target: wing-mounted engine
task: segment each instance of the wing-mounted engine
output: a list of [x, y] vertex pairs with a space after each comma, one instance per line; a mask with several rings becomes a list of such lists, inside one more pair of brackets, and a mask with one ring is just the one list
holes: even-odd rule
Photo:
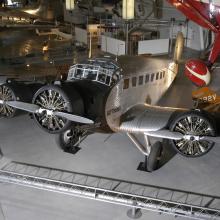
[[17, 101], [26, 102], [30, 103], [34, 94], [42, 85], [43, 84], [37, 83], [26, 82], [28, 83], [13, 81], [8, 80], [6, 83], [1, 85], [0, 88], [0, 116], [8, 118], [11, 118], [18, 114], [20, 110], [8, 105], [7, 101]]
[[207, 153], [213, 147], [216, 140], [215, 136], [217, 135], [217, 129], [214, 117], [206, 112], [196, 110], [194, 111], [186, 112], [178, 115], [174, 118], [170, 124], [170, 130], [174, 132], [179, 132], [184, 136], [178, 140], [171, 140], [171, 143], [175, 150], [182, 155], [188, 157], [198, 157], [203, 155]]
[[220, 143], [217, 137], [217, 133], [219, 129], [217, 126], [218, 115], [209, 112], [198, 110], [193, 110], [189, 111], [185, 109], [166, 108], [154, 106], [137, 105], [125, 113], [122, 117], [121, 121], [120, 130], [127, 133], [135, 133], [133, 134], [141, 133], [146, 134], [144, 135], [165, 139], [169, 139], [173, 147], [176, 151], [184, 156], [189, 157], [198, 157], [203, 155], [209, 151], [214, 145], [214, 143]]

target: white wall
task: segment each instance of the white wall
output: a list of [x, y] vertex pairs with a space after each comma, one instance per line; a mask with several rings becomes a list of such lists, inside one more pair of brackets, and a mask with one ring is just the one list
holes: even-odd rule
[[159, 39], [155, 40], [151, 40], [139, 41], [138, 44], [138, 55], [143, 54], [150, 54], [154, 55], [161, 54], [167, 54], [169, 50], [169, 39]]
[[87, 30], [81, 28], [75, 27], [75, 40], [79, 42], [81, 42], [85, 44], [88, 44], [88, 39]]
[[[177, 24], [174, 28], [173, 33], [173, 38], [175, 38], [178, 31], [182, 31], [184, 35], [185, 39], [187, 37], [187, 45], [184, 45], [187, 47], [196, 50], [200, 51], [204, 49], [205, 45], [204, 44], [204, 37], [206, 30], [202, 28], [198, 25], [191, 21], [189, 21], [188, 28], [184, 27], [184, 22], [180, 22], [178, 26]], [[171, 18], [175, 18], [176, 20], [180, 20], [184, 21], [186, 18], [184, 14], [179, 11], [165, 0], [164, 0], [163, 4], [164, 8], [163, 11], [163, 15], [162, 19], [166, 20], [170, 20]], [[160, 30], [160, 37], [163, 38], [167, 38], [169, 37], [169, 33], [171, 33], [172, 32], [167, 29], [164, 29]], [[185, 34], [188, 33], [188, 36]]]
[[116, 55], [124, 55], [125, 53], [125, 42], [114, 38], [109, 37], [102, 35], [101, 38], [101, 49], [102, 51], [110, 53]]

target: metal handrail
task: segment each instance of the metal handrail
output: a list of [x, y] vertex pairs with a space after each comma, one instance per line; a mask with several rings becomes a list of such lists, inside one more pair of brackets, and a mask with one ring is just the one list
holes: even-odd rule
[[80, 173], [61, 170], [57, 169], [10, 161], [3, 157], [0, 161], [0, 181], [48, 191], [60, 193], [68, 195], [101, 201], [124, 206], [143, 209], [161, 213], [203, 220], [208, 219], [212, 220], [219, 219], [220, 215], [220, 197], [195, 193], [142, 184], [130, 182]]
[[[112, 82], [112, 75], [113, 75], [115, 71], [113, 70], [107, 69], [97, 65], [87, 64], [76, 64], [70, 67], [68, 75], [67, 80], [72, 81], [70, 80], [82, 79], [86, 79], [94, 81], [110, 86]], [[78, 71], [80, 76], [78, 76], [77, 77]], [[92, 78], [91, 76], [92, 74]]]

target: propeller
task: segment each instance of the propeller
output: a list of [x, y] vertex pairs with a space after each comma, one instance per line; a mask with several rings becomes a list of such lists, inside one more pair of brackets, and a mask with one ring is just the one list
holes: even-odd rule
[[[6, 104], [14, 108], [22, 110], [33, 113], [35, 114], [44, 112], [44, 111], [48, 114], [57, 116], [65, 118], [71, 121], [80, 123], [85, 124], [92, 124], [95, 122], [87, 118], [75, 115], [68, 113], [56, 111], [51, 110], [42, 108], [35, 104], [32, 104], [19, 101], [5, 101]], [[1, 105], [1, 101], [0, 103]]]
[[91, 120], [84, 117], [79, 116], [63, 112], [54, 111], [53, 114], [57, 116], [65, 118], [71, 121], [77, 122], [85, 124], [94, 124], [94, 121]]
[[[180, 140], [185, 138], [189, 139], [190, 137], [190, 135], [185, 135], [178, 132], [174, 132], [167, 130], [163, 129], [165, 130], [152, 131], [146, 132], [143, 133], [149, 136], [161, 138], [175, 140]], [[194, 136], [195, 140], [200, 141], [205, 140], [210, 142], [214, 142], [215, 143], [220, 144], [220, 137], [206, 136]]]
[[27, 103], [18, 101], [5, 101], [6, 104], [14, 108], [22, 110], [33, 113], [37, 113], [39, 111], [40, 107], [38, 105], [32, 104]]
[[164, 130], [151, 131], [145, 132], [143, 133], [149, 136], [157, 137], [160, 138], [169, 139], [176, 140], [180, 140], [184, 138], [184, 135], [178, 132], [173, 132], [169, 130], [164, 129]]
[[205, 140], [210, 142], [214, 142], [218, 144], [220, 144], [220, 137], [204, 136], [199, 138], [201, 139], [199, 140]]

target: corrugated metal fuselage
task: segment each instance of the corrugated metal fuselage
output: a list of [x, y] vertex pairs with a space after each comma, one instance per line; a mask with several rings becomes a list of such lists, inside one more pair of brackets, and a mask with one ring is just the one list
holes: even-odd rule
[[137, 105], [155, 105], [171, 85], [176, 76], [178, 69], [178, 64], [174, 63], [173, 61], [163, 57], [158, 58], [136, 57], [122, 57], [122, 59], [118, 61], [122, 68], [122, 78], [118, 82], [111, 90], [106, 100], [105, 107], [105, 115], [108, 126], [114, 131], [120, 131], [120, 126], [121, 118], [128, 110]]

